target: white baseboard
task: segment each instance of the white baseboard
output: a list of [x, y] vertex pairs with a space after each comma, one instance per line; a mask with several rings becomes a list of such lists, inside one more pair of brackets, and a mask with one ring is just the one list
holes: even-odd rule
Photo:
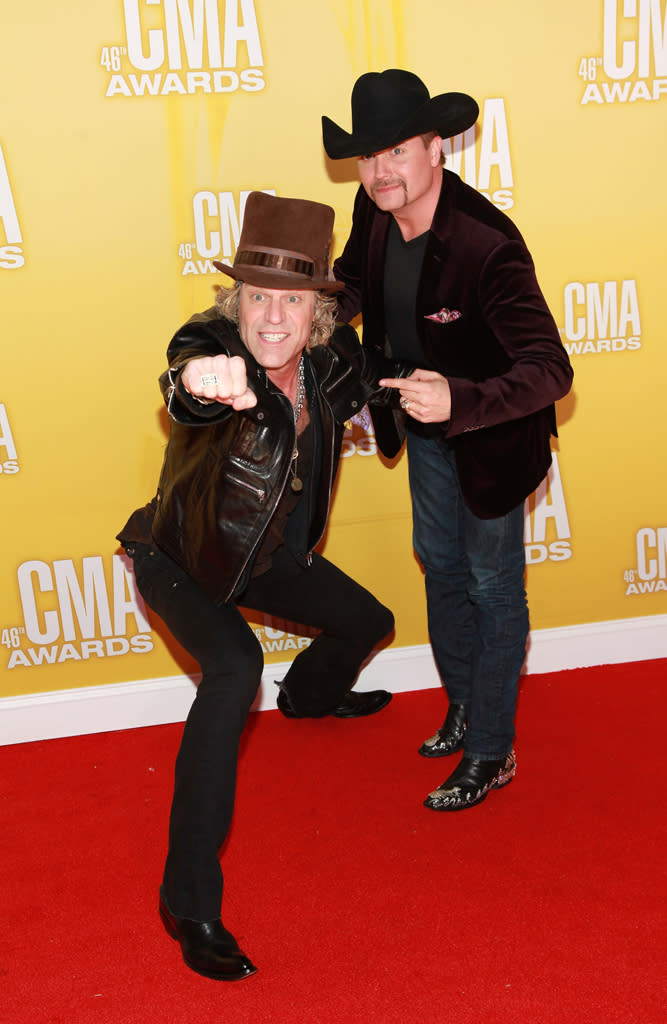
[[[197, 677], [180, 676], [38, 693], [0, 699], [1, 745], [184, 721], [194, 696]], [[532, 631], [524, 671], [530, 675], [598, 665], [667, 658], [667, 614]], [[441, 684], [428, 644], [383, 650], [362, 670], [356, 687], [361, 690], [381, 688], [399, 692], [432, 688]], [[276, 688], [273, 684], [285, 674], [289, 662], [266, 665], [261, 688], [252, 710], [260, 711], [275, 708]]]

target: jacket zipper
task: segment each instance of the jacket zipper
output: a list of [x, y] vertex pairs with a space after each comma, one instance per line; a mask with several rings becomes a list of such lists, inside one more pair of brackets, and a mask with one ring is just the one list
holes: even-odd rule
[[266, 491], [262, 488], [256, 487], [236, 476], [228, 473], [227, 478], [232, 481], [238, 486], [256, 495], [260, 503], [264, 503], [266, 496]]

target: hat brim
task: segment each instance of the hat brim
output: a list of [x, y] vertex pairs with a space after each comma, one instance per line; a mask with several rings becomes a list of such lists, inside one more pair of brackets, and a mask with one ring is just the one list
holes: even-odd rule
[[334, 293], [341, 290], [345, 287], [344, 283], [331, 279], [318, 280], [297, 274], [293, 274], [284, 270], [280, 271], [254, 266], [235, 268], [213, 259], [213, 264], [219, 271], [240, 282], [258, 286], [289, 291], [308, 290]]
[[479, 115], [478, 103], [467, 94], [452, 92], [433, 97], [407, 120], [395, 126], [379, 128], [374, 124], [368, 130], [349, 133], [326, 116], [322, 117], [323, 142], [326, 153], [332, 159], [344, 159], [382, 151], [406, 139], [435, 130], [444, 139], [457, 135], [465, 131], [475, 123]]

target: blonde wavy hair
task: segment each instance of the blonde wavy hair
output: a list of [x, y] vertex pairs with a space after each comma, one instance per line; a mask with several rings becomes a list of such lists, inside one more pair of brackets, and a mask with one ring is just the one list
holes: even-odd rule
[[[336, 302], [335, 298], [320, 291], [315, 291], [315, 299], [313, 319], [311, 334], [306, 348], [309, 350], [317, 345], [327, 345], [334, 329], [335, 321]], [[217, 308], [221, 315], [238, 325], [239, 319], [240, 289], [243, 282], [237, 281], [233, 287], [229, 288], [220, 287], [216, 292], [215, 303]]]

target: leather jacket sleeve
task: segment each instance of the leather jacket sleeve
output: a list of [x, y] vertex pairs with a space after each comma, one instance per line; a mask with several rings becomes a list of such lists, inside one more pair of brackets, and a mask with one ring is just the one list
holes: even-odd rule
[[359, 409], [367, 402], [375, 405], [390, 406], [398, 406], [400, 395], [395, 388], [379, 388], [378, 381], [383, 378], [408, 377], [414, 368], [411, 364], [401, 361], [390, 359], [377, 350], [362, 346], [359, 341], [356, 330], [346, 323], [338, 323], [329, 343], [328, 348], [339, 362], [343, 361], [347, 362], [355, 376], [359, 378], [364, 397]]
[[238, 355], [245, 358], [249, 385], [252, 389], [257, 376], [257, 366], [242, 343], [235, 325], [222, 317], [213, 317], [207, 320], [194, 319], [186, 324], [174, 335], [167, 349], [168, 368], [158, 380], [170, 417], [180, 423], [191, 426], [206, 425], [222, 422], [231, 415], [232, 407], [218, 402], [203, 403], [188, 393], [182, 385], [181, 372], [189, 360], [205, 356], [226, 355]]

